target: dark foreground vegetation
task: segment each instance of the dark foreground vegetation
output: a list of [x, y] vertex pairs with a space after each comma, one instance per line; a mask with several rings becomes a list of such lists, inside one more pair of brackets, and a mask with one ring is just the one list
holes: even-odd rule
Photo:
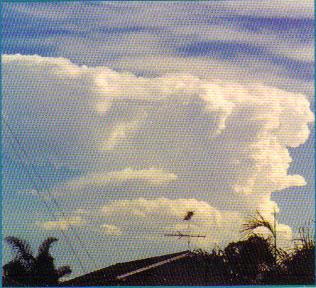
[[64, 266], [57, 269], [54, 264], [54, 260], [49, 250], [52, 244], [59, 239], [51, 237], [42, 242], [35, 257], [33, 254], [29, 244], [25, 241], [15, 237], [7, 237], [5, 239], [15, 253], [15, 258], [11, 261], [3, 266], [3, 277], [2, 282], [3, 286], [10, 286], [8, 287], [17, 286], [57, 286], [59, 283], [59, 279], [64, 276], [71, 273], [71, 270], [69, 266]]
[[[247, 285], [251, 284], [272, 285], [276, 284], [293, 285], [303, 284], [307, 285], [311, 285], [315, 284], [315, 245], [314, 230], [310, 227], [302, 227], [299, 231], [299, 238], [295, 240], [294, 248], [285, 250], [277, 247], [277, 232], [272, 224], [268, 221], [258, 212], [256, 216], [251, 218], [243, 226], [242, 232], [247, 232], [245, 239], [230, 243], [225, 249], [215, 249], [211, 252], [197, 251], [201, 263], [206, 263], [208, 274], [208, 284], [215, 280], [218, 285], [222, 284], [233, 285]], [[259, 227], [265, 227], [270, 233], [270, 237], [266, 237], [255, 233], [255, 229]]]
[[[191, 256], [166, 267], [162, 266], [159, 273], [158, 269], [146, 275], [139, 275], [142, 280], [141, 285], [176, 285], [185, 285], [181, 282], [188, 274], [191, 279], [187, 285], [283, 285], [315, 285], [315, 241], [310, 229], [306, 228], [300, 229], [300, 236], [293, 248], [286, 250], [276, 247], [277, 232], [258, 212], [256, 216], [249, 220], [243, 227], [243, 232], [247, 232], [243, 239], [229, 244], [223, 249], [214, 249], [210, 252], [201, 250], [190, 252]], [[33, 256], [29, 246], [26, 242], [14, 237], [7, 237], [6, 240], [14, 250], [16, 257], [3, 267], [3, 286], [62, 286], [67, 284], [60, 282], [60, 278], [71, 273], [70, 267], [66, 266], [56, 269], [53, 258], [49, 252], [50, 245], [58, 239], [49, 238], [43, 242], [39, 249], [37, 256]], [[266, 227], [272, 236], [268, 237], [254, 233], [257, 227]], [[112, 282], [111, 285], [123, 285], [125, 283]], [[106, 275], [102, 275], [101, 279], [106, 279]], [[176, 273], [170, 272], [175, 268]], [[76, 283], [80, 286], [85, 283]], [[109, 285], [104, 282], [102, 286]], [[126, 281], [125, 285], [130, 285]]]
[[205, 285], [255, 285], [292, 284], [315, 284], [315, 246], [313, 241], [305, 242], [290, 251], [285, 251], [281, 249], [276, 250], [277, 258], [275, 258], [275, 252], [270, 240], [257, 235], [250, 235], [247, 239], [231, 243], [224, 249], [215, 249], [211, 252], [197, 251], [200, 265], [203, 263], [208, 271]]

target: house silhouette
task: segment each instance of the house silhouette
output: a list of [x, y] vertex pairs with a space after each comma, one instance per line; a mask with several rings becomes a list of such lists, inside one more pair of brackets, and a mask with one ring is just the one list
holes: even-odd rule
[[[209, 284], [214, 281], [210, 281], [207, 266], [197, 260], [198, 256], [194, 253], [189, 251], [184, 251], [182, 252], [176, 253], [149, 258], [128, 262], [116, 264], [61, 283], [61, 286], [130, 286], [179, 285], [204, 285], [207, 283]], [[213, 285], [217, 284], [215, 280]]]

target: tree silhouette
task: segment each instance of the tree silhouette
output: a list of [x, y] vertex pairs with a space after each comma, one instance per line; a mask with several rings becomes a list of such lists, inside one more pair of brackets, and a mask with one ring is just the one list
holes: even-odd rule
[[[274, 224], [272, 224], [269, 220], [265, 219], [263, 215], [257, 210], [255, 216], [250, 217], [246, 223], [244, 223], [241, 232], [247, 232], [249, 236], [250, 235], [252, 234], [256, 235], [255, 230], [262, 227], [269, 231], [271, 235], [273, 240], [274, 258], [275, 266], [277, 266], [278, 257], [277, 238], [276, 222], [274, 218]], [[276, 213], [274, 209], [274, 216], [275, 218], [276, 217]]]
[[267, 272], [271, 270], [274, 264], [274, 257], [273, 248], [269, 240], [257, 235], [251, 235], [248, 239], [230, 243], [224, 250], [230, 272], [230, 282], [236, 284], [245, 284], [256, 283], [262, 279]]
[[34, 256], [29, 244], [25, 241], [18, 238], [10, 236], [5, 238], [6, 242], [10, 245], [15, 255], [14, 259], [5, 265], [3, 267], [4, 283], [19, 283], [21, 287], [22, 285], [31, 286], [57, 286], [60, 278], [72, 272], [69, 266], [64, 266], [57, 269], [54, 264], [54, 259], [50, 253], [49, 249], [54, 242], [58, 241], [58, 238], [50, 237], [43, 241], [39, 248], [36, 256]]
[[[313, 233], [310, 230], [310, 228], [302, 227], [299, 230], [300, 237], [296, 241], [298, 242], [295, 248], [289, 253], [287, 253], [280, 264], [281, 276], [277, 279], [282, 279], [282, 281], [286, 283], [297, 284], [315, 284], [315, 242]], [[276, 285], [280, 283], [280, 281], [275, 281]]]
[[254, 230], [260, 227], [264, 227], [270, 232], [274, 239], [276, 238], [276, 230], [274, 226], [266, 219], [264, 217], [259, 211], [256, 211], [256, 215], [251, 217], [250, 218], [247, 222], [243, 224], [243, 228], [242, 228], [241, 232], [248, 232], [253, 233]]
[[[206, 285], [215, 283], [221, 285], [277, 284], [315, 284], [315, 249], [314, 230], [304, 227], [299, 230], [300, 237], [296, 240], [297, 242], [295, 247], [286, 249], [276, 248], [275, 242], [276, 238], [276, 228], [257, 211], [256, 215], [249, 219], [243, 226], [242, 232], [247, 232], [246, 238], [238, 241], [229, 243], [223, 250], [213, 250], [212, 252], [198, 251], [199, 259], [200, 263], [205, 263], [206, 271]], [[269, 230], [272, 236], [266, 237], [254, 232], [255, 228], [264, 227]]]
[[197, 261], [200, 265], [199, 268], [204, 275], [204, 281], [205, 281], [204, 285], [219, 285], [230, 284], [230, 272], [228, 264], [226, 260], [225, 254], [223, 250], [214, 248], [210, 253], [200, 249], [195, 251], [197, 257]]

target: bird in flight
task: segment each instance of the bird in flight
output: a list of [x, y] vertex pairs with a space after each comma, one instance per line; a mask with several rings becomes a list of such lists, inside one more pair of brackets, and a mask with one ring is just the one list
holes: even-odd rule
[[188, 211], [186, 215], [183, 220], [186, 220], [187, 221], [191, 219], [194, 214], [194, 211]]

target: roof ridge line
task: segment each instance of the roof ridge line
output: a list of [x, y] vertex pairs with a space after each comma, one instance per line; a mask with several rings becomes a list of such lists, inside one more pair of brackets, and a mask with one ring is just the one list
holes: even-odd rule
[[116, 277], [117, 280], [125, 280], [123, 279], [132, 275], [137, 274], [141, 272], [149, 270], [163, 265], [183, 258], [189, 255], [190, 253], [190, 251], [188, 251], [176, 256], [169, 259], [164, 260], [157, 263], [152, 264], [135, 270], [127, 273], [125, 273]]

